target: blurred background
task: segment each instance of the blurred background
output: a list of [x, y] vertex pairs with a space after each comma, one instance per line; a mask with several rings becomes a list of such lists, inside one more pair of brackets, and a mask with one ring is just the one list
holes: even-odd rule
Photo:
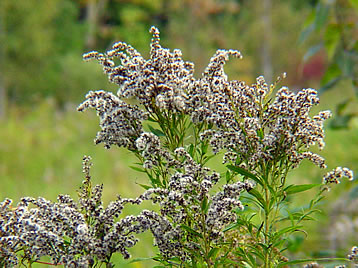
[[[119, 194], [125, 197], [134, 197], [143, 191], [137, 184], [146, 179], [128, 167], [135, 161], [127, 151], [116, 148], [107, 150], [92, 143], [99, 128], [95, 112], [80, 113], [75, 110], [89, 90], [101, 89], [116, 92], [117, 88], [108, 82], [99, 65], [93, 62], [86, 63], [82, 61], [82, 54], [91, 50], [104, 51], [118, 40], [131, 44], [147, 58], [151, 36], [148, 32], [151, 25], [157, 26], [161, 32], [161, 44], [171, 49], [178, 48], [182, 50], [184, 59], [195, 63], [198, 78], [217, 49], [238, 49], [245, 57], [241, 60], [232, 59], [225, 68], [230, 78], [254, 82], [257, 76], [264, 75], [268, 82], [273, 82], [280, 73], [287, 72], [287, 78], [281, 83], [295, 91], [308, 87], [319, 89], [322, 104], [314, 111], [330, 109], [335, 113], [326, 126], [326, 148], [321, 154], [326, 158], [329, 169], [339, 166], [346, 166], [358, 172], [358, 5], [358, 0], [103, 0], [0, 0], [0, 199], [11, 198], [16, 202], [23, 196], [43, 196], [54, 201], [59, 193], [67, 193], [74, 197], [82, 180], [81, 165], [83, 155], [91, 155], [94, 163], [92, 171], [94, 183], [104, 183], [104, 201], [108, 203]], [[332, 190], [322, 205], [322, 213], [316, 215], [317, 221], [309, 223], [309, 235], [303, 243], [303, 236], [298, 235], [291, 240], [290, 255], [298, 257], [345, 256], [354, 243], [358, 245], [358, 184], [356, 180], [352, 182], [343, 182]], [[296, 183], [319, 183], [325, 173], [309, 163], [303, 163], [302, 167], [290, 175], [290, 179]], [[135, 257], [153, 256], [152, 241], [149, 235], [143, 235], [144, 242], [135, 247], [132, 251]], [[151, 267], [152, 263], [148, 262], [129, 264], [117, 256], [120, 267]], [[140, 208], [129, 208], [127, 213], [138, 213]], [[307, 197], [313, 196], [314, 190]]]

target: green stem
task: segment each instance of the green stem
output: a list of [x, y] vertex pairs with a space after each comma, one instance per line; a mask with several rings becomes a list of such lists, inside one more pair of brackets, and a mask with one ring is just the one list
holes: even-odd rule
[[206, 262], [208, 266], [207, 266], [208, 268], [212, 267], [209, 256], [210, 248], [210, 242], [208, 242], [207, 236], [209, 235], [206, 230], [205, 219], [205, 213], [202, 212], [201, 215], [201, 219], [203, 231], [204, 249], [205, 250], [204, 254], [205, 258], [205, 262]]
[[[267, 211], [269, 203], [269, 195], [267, 186], [265, 184], [265, 197], [266, 205], [267, 209], [264, 210], [265, 214], [265, 235], [264, 233], [265, 239], [265, 245], [268, 245], [269, 243], [269, 234], [268, 236], [269, 230], [269, 211]], [[270, 266], [269, 262], [270, 262], [269, 254], [268, 250], [265, 250], [265, 258], [264, 262], [265, 268], [269, 268]]]

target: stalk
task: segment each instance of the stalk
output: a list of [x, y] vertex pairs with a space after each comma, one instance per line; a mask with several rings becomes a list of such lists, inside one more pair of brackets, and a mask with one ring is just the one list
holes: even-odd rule
[[[264, 210], [265, 214], [265, 221], [264, 226], [265, 224], [265, 245], [268, 245], [269, 243], [269, 238], [268, 234], [269, 230], [269, 211]], [[268, 250], [266, 250], [265, 253], [264, 267], [267, 268], [271, 267], [270, 266], [270, 258]], [[269, 204], [269, 195], [268, 190], [266, 184], [265, 185], [265, 198], [267, 208]]]

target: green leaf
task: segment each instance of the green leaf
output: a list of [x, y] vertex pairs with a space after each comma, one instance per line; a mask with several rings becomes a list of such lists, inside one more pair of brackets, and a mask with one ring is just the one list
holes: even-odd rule
[[202, 143], [201, 148], [202, 154], [206, 154], [207, 152], [208, 147], [208, 143]]
[[206, 213], [206, 212], [208, 208], [208, 201], [206, 195], [203, 200], [201, 202], [201, 210]]
[[187, 226], [183, 224], [181, 226], [182, 230], [183, 229], [194, 235], [198, 237], [203, 238], [202, 234], [199, 233], [188, 226]]
[[145, 169], [133, 166], [130, 166], [128, 167], [136, 171], [146, 173]]
[[208, 257], [211, 258], [216, 258], [217, 253], [219, 252], [219, 248], [212, 248], [209, 252]]
[[258, 229], [256, 236], [258, 238], [262, 229], [264, 225], [264, 223], [263, 221]]
[[304, 241], [305, 241], [303, 236], [301, 235], [295, 235], [291, 237], [287, 241], [288, 244], [287, 247], [290, 251], [295, 253], [296, 252], [299, 250]]
[[264, 256], [256, 245], [252, 245], [248, 244], [247, 247], [251, 249], [253, 251], [249, 253], [256, 255], [259, 258], [263, 260], [265, 258]]
[[164, 134], [161, 130], [153, 128], [151, 125], [148, 125], [149, 128], [151, 132], [155, 135], [159, 137], [162, 136], [166, 136], [165, 133]]
[[145, 258], [136, 258], [130, 261], [129, 263], [142, 262], [142, 261], [153, 260], [153, 257], [149, 257]]
[[151, 188], [153, 187], [147, 185], [141, 184], [137, 184], [139, 185], [146, 190], [150, 189]]
[[275, 240], [276, 239], [278, 239], [283, 235], [287, 233], [289, 234], [290, 233], [297, 231], [302, 231], [298, 228], [302, 228], [302, 226], [292, 226], [284, 228], [279, 231], [274, 233]]
[[64, 244], [70, 245], [72, 240], [71, 237], [69, 237], [65, 235], [63, 237]]
[[351, 120], [357, 116], [357, 113], [347, 113], [345, 114], [344, 112], [349, 104], [352, 102], [352, 99], [348, 99], [340, 103], [336, 106], [336, 116], [330, 121], [329, 126], [330, 128], [335, 129], [345, 129], [349, 127], [349, 124]]
[[192, 144], [190, 144], [187, 151], [188, 151], [189, 154], [192, 158], [194, 155], [194, 145]]
[[204, 162], [203, 160], [203, 165], [207, 163], [208, 161], [214, 157], [216, 156], [214, 155], [208, 155], [210, 156], [206, 156]]
[[261, 140], [264, 138], [264, 133], [263, 129], [259, 128], [261, 129], [259, 129], [256, 131], [258, 136], [259, 136]]
[[147, 173], [148, 176], [153, 186], [156, 187], [161, 186], [161, 183], [159, 179], [154, 177], [150, 174]]
[[260, 193], [256, 190], [254, 189], [250, 189], [252, 190], [248, 191], [249, 194], [255, 197], [260, 204], [263, 209], [267, 212], [268, 212], [265, 200], [264, 199]]
[[226, 182], [227, 183], [229, 183], [231, 181], [232, 177], [230, 172], [228, 171], [227, 170], [225, 174]]
[[240, 224], [236, 223], [232, 223], [234, 224], [231, 224], [223, 229], [223, 232], [226, 232], [235, 228], [238, 226], [240, 226]]
[[358, 78], [356, 77], [357, 78], [353, 78], [352, 81], [352, 85], [355, 93], [358, 98]]
[[250, 260], [250, 262], [253, 264], [251, 265], [255, 265], [252, 267], [257, 267], [256, 262], [256, 260], [253, 254], [248, 254], [248, 256]]
[[327, 69], [325, 73], [325, 74], [322, 79], [321, 84], [325, 84], [334, 79], [338, 77], [342, 74], [341, 70], [337, 64], [336, 63], [332, 63]]
[[155, 119], [149, 116], [147, 119], [148, 121], [153, 122], [157, 122]]
[[260, 179], [253, 174], [246, 170], [240, 167], [231, 165], [227, 165], [226, 167], [231, 170], [246, 177], [250, 178], [259, 184], [263, 186], [263, 184]]
[[301, 185], [291, 185], [287, 187], [286, 187], [284, 191], [285, 191], [287, 195], [293, 194], [309, 190], [310, 189], [322, 185], [320, 184], [305, 184]]

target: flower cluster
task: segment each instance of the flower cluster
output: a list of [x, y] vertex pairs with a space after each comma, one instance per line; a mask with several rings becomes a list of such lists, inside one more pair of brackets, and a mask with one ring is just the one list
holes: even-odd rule
[[274, 163], [287, 158], [293, 168], [298, 166], [303, 159], [308, 159], [321, 168], [325, 168], [324, 160], [320, 155], [307, 151], [311, 145], [318, 144], [321, 150], [324, 146], [324, 137], [323, 122], [332, 114], [328, 111], [321, 112], [312, 118], [309, 115], [310, 108], [319, 102], [316, 91], [312, 89], [305, 89], [296, 94], [283, 87], [277, 93], [275, 99], [271, 102], [267, 96], [270, 92], [268, 87], [263, 78], [259, 77], [255, 85], [249, 86], [242, 82], [232, 81], [222, 93], [220, 105], [216, 104], [220, 112], [215, 112], [208, 118], [216, 118], [215, 124], [219, 126], [217, 130], [210, 129], [201, 134], [202, 139], [209, 139], [215, 153], [225, 148], [224, 162], [230, 162], [238, 165], [244, 163], [250, 171], [267, 162]]
[[350, 260], [356, 264], [358, 265], [358, 248], [357, 246], [353, 246], [351, 250], [351, 252], [348, 256], [349, 260]]
[[[237, 215], [232, 211], [236, 208], [243, 209], [243, 206], [239, 200], [240, 193], [245, 190], [250, 190], [253, 186], [248, 182], [243, 183], [239, 182], [232, 184], [224, 185], [223, 189], [212, 196], [209, 192], [214, 185], [218, 182], [220, 175], [215, 172], [210, 172], [210, 169], [197, 164], [185, 150], [184, 148], [178, 148], [175, 152], [178, 158], [184, 158], [183, 163], [178, 165], [177, 169], [184, 167], [184, 172], [178, 172], [170, 177], [168, 189], [151, 189], [145, 192], [139, 199], [144, 200], [151, 200], [155, 203], [159, 203], [160, 207], [160, 214], [148, 211], [142, 213], [144, 223], [149, 225], [155, 239], [155, 243], [158, 247], [162, 256], [166, 260], [176, 257], [184, 261], [189, 259], [191, 251], [203, 247], [205, 243], [219, 243], [223, 237], [223, 229], [231, 223], [235, 222]], [[211, 241], [204, 241], [204, 233]]]
[[141, 156], [145, 159], [143, 165], [144, 168], [151, 169], [153, 166], [158, 165], [158, 159], [162, 157], [163, 157], [168, 160], [170, 157], [167, 151], [162, 148], [161, 149], [161, 144], [160, 140], [157, 136], [152, 133], [144, 132], [136, 141], [136, 146], [137, 150], [141, 153]]
[[[323, 157], [308, 151], [311, 145], [317, 144], [321, 150], [324, 146], [323, 122], [331, 116], [330, 111], [324, 111], [311, 118], [309, 114], [311, 107], [319, 103], [317, 92], [312, 89], [305, 89], [295, 94], [285, 87], [278, 90], [276, 96], [272, 96], [275, 85], [268, 86], [263, 77], [258, 77], [255, 84], [249, 86], [244, 82], [235, 80], [229, 81], [223, 67], [230, 55], [241, 59], [240, 51], [233, 50], [218, 50], [211, 59], [201, 78], [196, 80], [193, 76], [193, 64], [182, 61], [180, 50], [170, 51], [161, 47], [158, 28], [152, 27], [153, 38], [151, 44], [150, 57], [147, 61], [134, 49], [129, 45], [121, 42], [113, 45], [113, 49], [105, 53], [91, 52], [84, 55], [85, 60], [94, 58], [98, 60], [111, 81], [119, 85], [118, 98], [110, 93], [90, 93], [86, 102], [80, 106], [79, 110], [89, 107], [96, 108], [98, 112], [104, 106], [109, 108], [104, 117], [100, 113], [102, 130], [97, 137], [97, 142], [104, 142], [107, 146], [116, 143], [120, 145], [133, 144], [133, 137], [139, 137], [141, 127], [140, 122], [144, 119], [145, 111], [139, 112], [138, 107], [131, 107], [131, 111], [123, 113], [129, 109], [119, 99], [135, 97], [151, 117], [165, 117], [172, 113], [187, 114], [194, 124], [208, 123], [210, 127], [201, 131], [201, 140], [208, 139], [214, 153], [224, 149], [224, 162], [232, 163], [236, 165], [244, 164], [248, 170], [254, 170], [268, 162], [274, 165], [281, 160], [294, 169], [305, 158], [322, 168], [326, 167]], [[115, 66], [114, 59], [119, 59], [120, 64]], [[122, 107], [119, 113], [117, 106]], [[130, 116], [132, 112], [135, 116]]]
[[43, 256], [48, 256], [54, 264], [62, 264], [68, 267], [90, 267], [99, 262], [110, 264], [111, 255], [116, 252], [120, 252], [125, 258], [129, 258], [128, 248], [133, 247], [138, 241], [133, 234], [145, 231], [145, 229], [138, 229], [133, 223], [138, 219], [132, 215], [116, 221], [115, 220], [121, 213], [126, 203], [138, 204], [142, 201], [134, 199], [124, 199], [120, 198], [110, 203], [107, 208], [103, 208], [101, 199], [102, 191], [101, 184], [91, 188], [91, 179], [89, 174], [90, 158], [84, 157], [84, 172], [86, 176], [79, 193], [79, 199], [78, 203], [66, 195], [59, 195], [56, 203], [42, 198], [36, 198], [24, 197], [15, 207], [11, 207], [11, 200], [7, 199], [0, 204], [0, 264], [6, 267], [19, 265], [19, 259], [16, 253], [22, 250], [23, 254], [22, 261], [36, 262]]
[[354, 179], [353, 175], [353, 171], [347, 168], [338, 167], [333, 170], [327, 173], [323, 178], [323, 183], [326, 184], [338, 184], [340, 183], [340, 179], [344, 177], [349, 178], [347, 179], [352, 180]]
[[[234, 208], [244, 209], [238, 199], [241, 192], [252, 188], [252, 184], [238, 182], [234, 184], [224, 186], [223, 190], [210, 197], [209, 190], [219, 181], [219, 174], [197, 164], [183, 148], [178, 148], [175, 154], [186, 159], [182, 164], [178, 164], [177, 169], [185, 167], [185, 173], [177, 173], [170, 178], [168, 189], [153, 188], [146, 191], [136, 199], [119, 198], [104, 208], [102, 202], [102, 185], [91, 186], [90, 166], [92, 165], [89, 157], [84, 157], [83, 166], [83, 171], [85, 178], [78, 193], [79, 199], [77, 203], [67, 195], [59, 195], [57, 202], [52, 202], [42, 198], [36, 198], [24, 197], [15, 208], [11, 207], [12, 200], [7, 199], [0, 204], [0, 264], [7, 266], [16, 266], [19, 262], [19, 256], [15, 253], [22, 249], [25, 253], [21, 261], [37, 262], [44, 256], [50, 257], [53, 264], [62, 264], [68, 267], [91, 267], [99, 262], [111, 265], [110, 259], [113, 253], [118, 252], [122, 254], [124, 258], [130, 258], [128, 248], [132, 247], [139, 241], [134, 235], [148, 230], [152, 232], [155, 242], [164, 260], [176, 257], [184, 261], [190, 259], [190, 251], [201, 246], [204, 242], [199, 239], [194, 242], [187, 237], [199, 234], [199, 238], [205, 233], [209, 234], [211, 242], [218, 241], [223, 237], [223, 228], [235, 221], [237, 215], [233, 212]], [[161, 208], [159, 214], [153, 211], [145, 210], [137, 216], [127, 216], [121, 219], [117, 220], [126, 204], [140, 204], [145, 200], [151, 200], [154, 204], [159, 203]]]
[[319, 268], [323, 267], [321, 266], [316, 262], [313, 262], [309, 263], [303, 266], [303, 268]]
[[100, 119], [101, 131], [97, 133], [95, 141], [96, 144], [100, 143], [104, 143], [105, 147], [109, 148], [112, 145], [123, 146], [131, 149], [135, 148], [135, 141], [143, 131], [141, 122], [147, 118], [147, 114], [138, 108], [137, 106], [128, 104], [112, 93], [101, 91], [91, 92], [86, 95], [86, 100], [78, 108], [79, 112], [89, 108], [95, 108]]
[[[119, 86], [118, 95], [121, 98], [129, 98], [134, 97], [149, 110], [153, 111], [158, 108], [163, 109], [176, 110], [180, 111], [185, 110], [185, 91], [194, 80], [193, 76], [194, 68], [193, 63], [182, 61], [181, 52], [178, 48], [172, 52], [168, 49], [162, 48], [160, 44], [159, 32], [157, 28], [153, 27], [150, 30], [153, 35], [150, 53], [150, 59], [146, 60], [131, 46], [122, 42], [115, 43], [112, 48], [104, 54], [92, 51], [84, 55], [84, 60], [89, 60], [95, 58], [103, 67], [104, 72], [108, 75], [110, 81]], [[120, 65], [116, 66], [114, 60], [120, 61]]]

